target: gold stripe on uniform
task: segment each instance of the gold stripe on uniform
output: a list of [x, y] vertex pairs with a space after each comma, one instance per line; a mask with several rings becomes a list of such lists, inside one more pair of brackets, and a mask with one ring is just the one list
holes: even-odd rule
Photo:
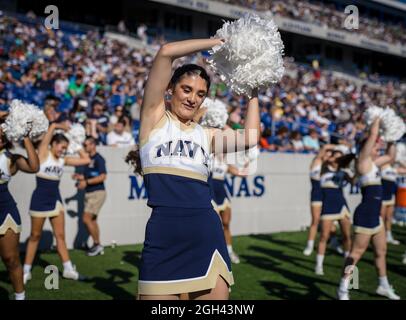
[[63, 204], [59, 201], [57, 201], [55, 208], [55, 209], [47, 211], [38, 211], [30, 210], [29, 212], [32, 217], [43, 218], [49, 218], [57, 216], [62, 212], [60, 211], [64, 211], [64, 209]]
[[348, 207], [344, 206], [343, 207], [340, 213], [336, 214], [324, 214], [320, 216], [320, 219], [323, 220], [340, 220], [345, 218], [346, 217], [350, 218], [351, 217], [350, 213], [347, 208]]
[[6, 218], [3, 223], [0, 227], [0, 235], [4, 235], [7, 231], [9, 229], [13, 230], [15, 234], [16, 233], [21, 233], [22, 228], [21, 225], [18, 225], [10, 214], [7, 214]]
[[370, 228], [357, 226], [354, 225], [354, 232], [357, 233], [365, 234], [370, 235], [374, 235], [380, 232], [381, 230], [384, 226], [382, 218], [380, 216], [379, 220], [379, 224], [378, 226], [374, 228]]
[[194, 278], [177, 280], [167, 281], [145, 281], [139, 280], [138, 285], [138, 295], [160, 295], [179, 294], [200, 291], [215, 288], [218, 277], [221, 276], [227, 283], [230, 286], [234, 284], [234, 280], [232, 272], [229, 271], [226, 264], [217, 249], [213, 255], [211, 263], [205, 276]]

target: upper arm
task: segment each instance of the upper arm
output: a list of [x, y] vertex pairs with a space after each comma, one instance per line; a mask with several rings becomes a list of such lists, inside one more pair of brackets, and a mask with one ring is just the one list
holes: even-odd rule
[[155, 58], [145, 86], [143, 100], [141, 108], [141, 120], [140, 137], [146, 137], [155, 125], [162, 117], [165, 111], [165, 103], [164, 96], [171, 77], [173, 59], [166, 53], [165, 44], [158, 52]]
[[19, 170], [26, 173], [36, 173], [39, 171], [37, 170], [32, 170], [31, 166], [29, 164], [28, 159], [23, 156], [19, 155], [13, 155], [12, 162], [12, 167], [14, 167], [15, 168], [11, 171], [17, 172]]
[[65, 157], [64, 162], [65, 160], [65, 165], [70, 166], [80, 166], [87, 165], [90, 163], [90, 159], [88, 158], [69, 157], [68, 157]]

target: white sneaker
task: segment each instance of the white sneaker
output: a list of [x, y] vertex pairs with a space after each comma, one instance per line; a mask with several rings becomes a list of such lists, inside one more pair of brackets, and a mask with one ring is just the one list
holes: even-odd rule
[[24, 273], [23, 276], [23, 282], [25, 286], [27, 282], [32, 279], [32, 275], [31, 272], [26, 272], [28, 273]]
[[400, 241], [395, 239], [392, 237], [391, 238], [387, 238], [387, 243], [394, 245], [399, 245], [400, 243]]
[[312, 254], [313, 250], [314, 249], [310, 247], [306, 247], [303, 252], [304, 255], [306, 256], [310, 256]]
[[322, 276], [324, 275], [324, 271], [322, 266], [320, 267], [321, 266], [317, 266], [316, 265], [315, 270], [316, 275], [320, 275]]
[[349, 293], [348, 291], [343, 291], [339, 289], [337, 291], [337, 296], [338, 300], [350, 300]]
[[379, 295], [384, 296], [390, 299], [391, 300], [400, 300], [400, 296], [396, 295], [392, 286], [388, 288], [385, 288], [381, 286], [378, 286], [376, 293]]
[[402, 263], [406, 265], [406, 254], [402, 256], [404, 257], [403, 258]]
[[344, 251], [341, 246], [337, 245], [335, 248], [335, 249], [337, 252], [338, 253], [341, 255], [344, 255]]
[[63, 278], [68, 279], [74, 280], [78, 280], [79, 278], [79, 274], [76, 270], [76, 269], [75, 265], [74, 268], [71, 270], [64, 270], [63, 273]]
[[231, 262], [235, 264], [239, 264], [240, 262], [240, 260], [238, 256], [235, 252], [231, 252], [231, 254], [229, 254]]

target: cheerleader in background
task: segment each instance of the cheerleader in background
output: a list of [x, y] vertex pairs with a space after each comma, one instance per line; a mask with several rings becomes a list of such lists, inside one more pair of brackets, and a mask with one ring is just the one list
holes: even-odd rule
[[[13, 198], [8, 189], [8, 184], [12, 176], [19, 171], [30, 173], [36, 173], [39, 169], [39, 161], [38, 156], [31, 141], [28, 137], [28, 133], [23, 139], [23, 143], [27, 153], [27, 157], [10, 153], [9, 150], [12, 146], [3, 133], [0, 126], [0, 256], [8, 270], [10, 279], [15, 293], [15, 300], [25, 300], [25, 295], [23, 279], [23, 270], [20, 262], [19, 251], [19, 244], [21, 228], [21, 221], [17, 206]], [[0, 113], [0, 121], [6, 117], [7, 113]]]
[[350, 236], [351, 230], [350, 212], [343, 193], [343, 187], [349, 182], [353, 183], [353, 178], [345, 170], [353, 159], [353, 154], [344, 155], [342, 148], [337, 145], [330, 158], [323, 164], [321, 172], [321, 186], [323, 190], [323, 200], [321, 216], [321, 230], [316, 261], [315, 274], [324, 276], [323, 265], [327, 242], [330, 236], [332, 226], [335, 221], [339, 221], [341, 230], [344, 250], [344, 255], [347, 255], [351, 246], [351, 240]]
[[378, 117], [373, 123], [370, 130], [368, 138], [361, 143], [360, 153], [356, 163], [356, 168], [357, 172], [360, 177], [362, 200], [356, 209], [354, 214], [353, 221], [355, 235], [349, 256], [345, 260], [341, 281], [337, 293], [339, 300], [349, 300], [349, 287], [352, 271], [367, 249], [371, 239], [374, 248], [375, 258], [375, 264], [379, 278], [379, 284], [376, 293], [394, 300], [399, 300], [400, 298], [394, 291], [387, 280], [386, 257], [387, 244], [384, 225], [380, 214], [382, 203], [382, 189], [381, 178], [379, 168], [393, 161], [395, 157], [395, 150], [394, 145], [388, 145], [387, 154], [383, 156], [379, 156], [378, 150], [379, 146], [377, 142], [379, 135], [380, 120]]
[[396, 186], [397, 174], [396, 170], [392, 165], [392, 163], [389, 163], [381, 167], [382, 187], [382, 203], [381, 216], [384, 222], [385, 227], [386, 231], [386, 238], [388, 243], [395, 245], [399, 245], [401, 243], [399, 241], [394, 239], [392, 233], [392, 221], [394, 212], [395, 204]]
[[235, 176], [243, 177], [247, 176], [246, 170], [239, 170], [236, 166], [228, 165], [224, 160], [224, 154], [214, 155], [211, 165], [211, 174], [209, 178], [209, 181], [212, 192], [212, 203], [215, 210], [220, 216], [222, 221], [225, 239], [226, 240], [227, 250], [232, 263], [239, 264], [240, 260], [238, 256], [234, 251], [232, 245], [232, 238], [230, 229], [231, 213], [231, 202], [226, 190], [225, 179], [226, 174], [229, 173]]
[[53, 134], [56, 129], [68, 130], [67, 125], [52, 123], [38, 147], [38, 152], [40, 163], [40, 169], [36, 177], [37, 185], [32, 195], [30, 207], [31, 223], [31, 233], [28, 241], [25, 259], [24, 270], [24, 284], [32, 278], [31, 269], [41, 236], [44, 223], [47, 218], [49, 218], [56, 241], [58, 253], [63, 264], [63, 277], [68, 279], [79, 280], [79, 274], [75, 269], [70, 259], [65, 240], [65, 222], [63, 202], [60, 194], [59, 187], [60, 180], [63, 174], [63, 169], [65, 165], [70, 166], [80, 166], [90, 164], [90, 157], [82, 150], [79, 151], [79, 157], [64, 157], [70, 141], [62, 134]]
[[303, 252], [304, 256], [310, 256], [313, 251], [314, 245], [314, 241], [316, 237], [319, 224], [322, 206], [322, 199], [323, 195], [322, 190], [320, 183], [320, 176], [322, 164], [330, 157], [335, 146], [336, 145], [325, 144], [319, 151], [312, 161], [310, 167], [311, 193], [311, 200], [310, 204], [312, 220], [308, 235], [307, 245]]

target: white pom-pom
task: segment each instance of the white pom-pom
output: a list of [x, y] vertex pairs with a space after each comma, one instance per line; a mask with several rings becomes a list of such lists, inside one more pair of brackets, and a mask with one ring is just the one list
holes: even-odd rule
[[252, 89], [266, 87], [280, 81], [284, 73], [283, 59], [282, 57], [284, 46], [278, 29], [269, 13], [262, 18], [255, 14], [248, 14], [243, 17], [233, 22], [225, 22], [221, 29], [217, 30], [215, 37], [226, 40], [224, 44], [213, 47], [210, 52], [211, 56], [208, 60], [209, 63], [214, 70], [233, 92], [251, 97]]
[[381, 115], [381, 123], [382, 135], [383, 139], [387, 142], [393, 142], [398, 140], [404, 135], [406, 131], [406, 127], [405, 123], [402, 118], [396, 115], [394, 110], [390, 108], [386, 108]]
[[86, 132], [84, 127], [80, 124], [73, 124], [70, 129], [65, 135], [68, 138], [69, 142], [69, 146], [67, 152], [67, 154], [71, 155], [76, 154], [79, 150], [83, 148], [83, 144], [85, 140], [86, 136]]
[[15, 99], [11, 101], [9, 113], [5, 121], [2, 125], [2, 129], [5, 133], [7, 137], [10, 141], [17, 142], [21, 140], [25, 137], [28, 131], [30, 139], [35, 139], [48, 130], [49, 122], [45, 115], [43, 111], [36, 106], [31, 104], [25, 103], [19, 100]]
[[203, 103], [201, 107], [206, 107], [207, 109], [206, 113], [204, 114], [200, 123], [203, 127], [204, 126], [223, 129], [228, 119], [227, 105], [219, 99], [214, 99], [206, 98]]
[[364, 117], [364, 120], [368, 126], [372, 125], [373, 121], [377, 118], [381, 116], [384, 110], [384, 109], [374, 105], [369, 107], [365, 110], [363, 117]]
[[246, 155], [249, 161], [251, 162], [257, 160], [257, 157], [258, 159], [260, 153], [259, 150], [258, 146], [255, 146], [250, 148], [246, 151]]
[[401, 142], [396, 145], [396, 157], [395, 161], [398, 163], [399, 163], [404, 166], [406, 166], [406, 144], [402, 142]]

